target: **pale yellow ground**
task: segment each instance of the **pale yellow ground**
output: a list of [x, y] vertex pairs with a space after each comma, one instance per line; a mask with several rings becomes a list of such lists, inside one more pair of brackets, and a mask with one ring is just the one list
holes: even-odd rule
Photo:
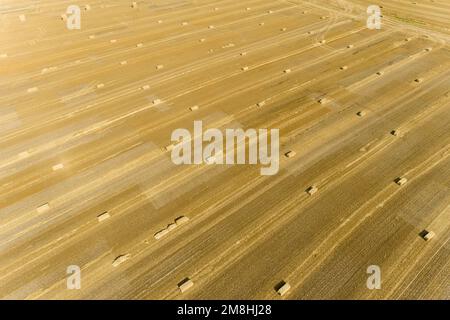
[[[135, 10], [127, 0], [91, 0], [89, 11], [82, 10], [82, 30], [68, 30], [60, 17], [72, 1], [44, 1], [6, 0], [0, 3], [0, 298], [39, 299], [280, 299], [274, 288], [284, 279], [292, 288], [282, 299], [450, 299], [450, 4], [447, 0], [381, 1], [384, 18], [381, 30], [366, 29], [366, 8], [372, 1], [176, 0], [139, 1]], [[280, 128], [281, 154], [294, 149], [296, 157], [280, 159], [280, 172], [275, 176], [260, 176], [259, 166], [175, 166], [164, 147], [170, 144], [170, 133], [177, 128], [192, 128], [194, 120], [203, 120], [207, 127]], [[367, 266], [380, 265], [382, 272], [382, 290], [367, 290]], [[67, 266], [79, 265], [82, 273], [80, 290], [66, 289]], [[191, 219], [158, 241], [152, 236], [182, 214]], [[176, 285], [188, 276], [195, 285], [183, 295]], [[435, 231], [435, 237], [426, 243], [419, 234], [425, 229]], [[116, 257], [129, 254], [130, 258], [116, 268], [112, 264]], [[320, 189], [311, 197], [304, 191], [313, 184]], [[110, 218], [99, 223], [97, 216], [108, 210]], [[399, 187], [393, 180], [406, 176], [408, 183]], [[36, 208], [48, 202], [51, 209], [39, 213]], [[154, 99], [162, 99], [162, 104], [152, 106]], [[400, 136], [390, 135], [392, 129], [401, 132]], [[59, 162], [65, 167], [52, 171]], [[317, 102], [326, 96], [328, 104]], [[365, 117], [355, 115], [364, 109]], [[198, 111], [188, 109], [198, 104]], [[262, 108], [255, 105], [266, 100]]]

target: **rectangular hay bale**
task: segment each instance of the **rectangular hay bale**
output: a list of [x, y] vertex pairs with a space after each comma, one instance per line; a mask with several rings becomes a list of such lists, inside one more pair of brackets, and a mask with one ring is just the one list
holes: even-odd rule
[[161, 239], [163, 237], [169, 233], [169, 230], [167, 229], [163, 229], [154, 234], [154, 238], [157, 240]]
[[189, 218], [185, 216], [181, 216], [175, 219], [175, 223], [178, 225], [181, 225], [187, 223], [189, 220]]
[[130, 254], [126, 254], [124, 255], [120, 255], [114, 259], [113, 263], [112, 261], [112, 266], [115, 267], [116, 267], [128, 260], [131, 256]]
[[51, 208], [50, 207], [49, 203], [44, 203], [46, 204], [43, 204], [38, 207], [37, 206], [37, 211], [38, 213], [42, 213], [47, 211]]
[[434, 239], [435, 233], [433, 231], [429, 231], [425, 230], [422, 232], [422, 236], [425, 241], [428, 241], [432, 239], [433, 237]]
[[396, 179], [396, 184], [400, 186], [401, 186], [406, 184], [408, 180], [406, 178], [402, 177]]
[[61, 163], [57, 164], [52, 167], [53, 172], [54, 171], [60, 170], [64, 168], [64, 165]]
[[186, 292], [188, 290], [193, 287], [194, 283], [191, 279], [187, 278], [178, 284], [178, 286], [179, 288], [182, 293]]
[[284, 155], [288, 158], [291, 158], [295, 156], [296, 154], [296, 152], [294, 151], [289, 151]]
[[311, 195], [315, 194], [318, 190], [319, 189], [315, 186], [311, 186], [305, 191], [310, 195]]
[[277, 293], [281, 296], [285, 295], [290, 289], [291, 287], [288, 283], [284, 282], [283, 283], [279, 288], [278, 287]]
[[101, 214], [97, 216], [98, 220], [98, 222], [101, 222], [108, 219], [109, 217], [110, 219], [110, 215], [108, 211], [106, 211]]

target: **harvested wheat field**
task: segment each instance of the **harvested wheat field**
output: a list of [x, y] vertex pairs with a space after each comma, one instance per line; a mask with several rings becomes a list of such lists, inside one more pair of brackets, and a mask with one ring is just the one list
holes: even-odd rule
[[[5, 0], [0, 2], [0, 299], [450, 299], [450, 4], [448, 0], [378, 1], [382, 12], [381, 29], [367, 27], [367, 0], [246, 0], [156, 0], [152, 1], [90, 0], [79, 4], [80, 28], [69, 28], [73, 13], [66, 11], [72, 0]], [[184, 128], [193, 133], [194, 122], [202, 121], [204, 128], [279, 129], [279, 157], [277, 174], [261, 175], [263, 164], [218, 164], [219, 154], [194, 164], [174, 164], [172, 154], [180, 146], [170, 138], [175, 129]]]

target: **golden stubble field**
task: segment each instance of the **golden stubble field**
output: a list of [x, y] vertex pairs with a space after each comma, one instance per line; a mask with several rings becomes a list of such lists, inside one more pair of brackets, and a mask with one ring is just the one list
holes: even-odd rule
[[[366, 25], [368, 1], [170, 0], [146, 1], [94, 0], [81, 3], [81, 30], [68, 30], [64, 14], [73, 1], [40, 1], [6, 0], [0, 3], [0, 297], [4, 299], [450, 299], [450, 46], [450, 4], [446, 0], [378, 1], [383, 13], [381, 30], [369, 30]], [[191, 130], [196, 119], [211, 128], [275, 128], [280, 130], [280, 158], [278, 175], [261, 176], [259, 165], [174, 165], [170, 157], [171, 132], [179, 127]], [[368, 266], [380, 266], [382, 289], [368, 290]], [[81, 289], [67, 289], [68, 266], [81, 268]], [[284, 280], [291, 287], [282, 297], [276, 291]], [[426, 242], [424, 229], [435, 235]], [[186, 277], [190, 282], [178, 288]], [[306, 192], [313, 185], [316, 192]]]

